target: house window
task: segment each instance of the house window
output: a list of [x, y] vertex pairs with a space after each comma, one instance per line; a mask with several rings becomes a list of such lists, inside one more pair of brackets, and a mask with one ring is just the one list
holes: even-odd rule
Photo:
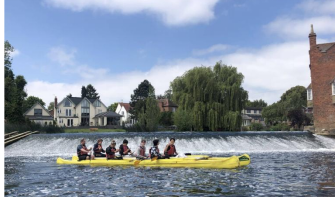
[[69, 116], [71, 116], [71, 109], [68, 110]]
[[81, 105], [83, 107], [89, 107], [89, 102], [88, 101], [84, 99]]
[[307, 100], [313, 100], [312, 89], [307, 89]]
[[82, 116], [89, 116], [89, 108], [81, 108]]
[[124, 115], [124, 111], [122, 111], [122, 115]]
[[335, 95], [335, 82], [333, 82], [332, 85], [332, 95]]
[[71, 104], [69, 100], [67, 98], [64, 103], [64, 107], [71, 107]]
[[254, 113], [257, 114], [258, 114], [258, 110], [254, 110]]
[[95, 107], [100, 107], [101, 105], [101, 103], [97, 100], [95, 103]]
[[68, 116], [68, 109], [66, 109], [66, 116]]
[[102, 113], [102, 109], [98, 109], [98, 114], [101, 113]]
[[251, 110], [247, 110], [246, 114], [247, 113], [251, 113]]
[[42, 116], [42, 109], [34, 109], [34, 116]]

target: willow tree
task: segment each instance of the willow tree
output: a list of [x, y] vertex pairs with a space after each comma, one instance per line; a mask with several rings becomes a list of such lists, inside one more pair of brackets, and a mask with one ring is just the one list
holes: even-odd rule
[[196, 130], [202, 131], [205, 130], [223, 130], [232, 131], [239, 130], [242, 122], [241, 112], [248, 98], [248, 93], [241, 87], [244, 77], [241, 73], [238, 73], [235, 67], [225, 65], [218, 61], [214, 67], [196, 67], [188, 71], [182, 76], [177, 78], [171, 82], [171, 87], [173, 94], [173, 101], [177, 103], [179, 107], [179, 110], [189, 111], [192, 118], [192, 127]]

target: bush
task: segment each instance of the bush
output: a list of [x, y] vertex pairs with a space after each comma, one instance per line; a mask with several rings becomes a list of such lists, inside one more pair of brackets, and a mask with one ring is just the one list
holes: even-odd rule
[[243, 126], [242, 129], [242, 131], [249, 131], [249, 128], [247, 126]]
[[166, 112], [162, 112], [160, 113], [159, 124], [163, 126], [170, 126], [174, 124], [173, 119], [173, 112], [168, 111]]
[[35, 123], [27, 119], [26, 119], [24, 123], [23, 124], [19, 124], [5, 123], [5, 133], [9, 133], [14, 131], [18, 131], [19, 133], [29, 131], [39, 131], [42, 133], [64, 133], [64, 128], [60, 127], [59, 127], [56, 125], [49, 125], [47, 124], [43, 125]]
[[270, 127], [271, 132], [272, 131], [290, 131], [290, 126], [286, 125], [288, 124], [282, 123], [280, 123], [278, 124]]
[[260, 123], [251, 123], [250, 128], [251, 131], [262, 131], [264, 128], [264, 126]]
[[128, 132], [140, 132], [145, 131], [140, 127], [142, 126], [138, 123], [136, 123], [132, 125], [124, 128], [126, 129], [125, 130]]

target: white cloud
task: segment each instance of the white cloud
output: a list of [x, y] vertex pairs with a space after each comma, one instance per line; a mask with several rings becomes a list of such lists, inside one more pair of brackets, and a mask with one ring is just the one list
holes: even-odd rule
[[21, 52], [17, 49], [16, 49], [12, 52], [10, 52], [10, 55], [12, 58], [19, 55], [20, 53]]
[[75, 53], [76, 55], [76, 51], [75, 49], [67, 50], [63, 47], [54, 47], [52, 48], [51, 48], [48, 54], [48, 56], [51, 60], [56, 62], [60, 64], [62, 66], [70, 66], [76, 64], [74, 63]]
[[70, 9], [70, 10], [79, 12], [85, 10], [100, 10], [107, 11], [113, 13], [131, 14], [144, 13], [148, 13], [157, 15], [165, 24], [170, 25], [182, 25], [189, 24], [204, 23], [209, 21], [214, 18], [214, 8], [216, 4], [219, 0], [173, 0], [157, 1], [159, 0], [139, 0], [135, 1], [127, 0], [44, 0], [45, 4], [60, 8]]
[[[216, 61], [222, 60], [223, 63], [237, 67], [239, 72], [242, 72], [245, 77], [243, 86], [249, 92], [249, 96], [252, 100], [261, 98], [270, 103], [277, 101], [283, 92], [292, 87], [298, 85], [306, 86], [310, 83], [309, 58], [308, 53], [309, 47], [308, 40], [301, 42], [287, 42], [280, 44], [271, 45], [258, 49], [250, 49], [240, 50], [226, 55], [214, 56], [207, 58], [189, 58], [168, 62], [154, 66], [146, 72], [136, 71], [116, 74], [112, 74], [106, 70], [100, 71], [104, 74], [95, 73], [88, 77], [82, 76], [81, 81], [75, 81], [71, 84], [63, 83], [51, 83], [43, 81], [30, 81], [27, 86], [28, 94], [37, 96], [43, 99], [47, 103], [53, 100], [55, 94], [60, 100], [70, 92], [74, 96], [80, 96], [80, 86], [90, 83], [94, 85], [100, 95], [103, 102], [107, 105], [111, 104], [112, 102], [129, 101], [131, 95], [140, 82], [146, 79], [150, 81], [155, 88], [157, 94], [163, 94], [169, 87], [170, 83], [175, 77], [183, 75], [184, 72], [196, 66], [213, 66]], [[75, 74], [81, 72], [80, 68]], [[94, 69], [87, 66], [86, 69]]]
[[319, 35], [323, 35], [334, 34], [335, 30], [335, 18], [331, 16], [316, 16], [318, 17], [314, 17], [302, 19], [295, 19], [288, 17], [280, 17], [265, 26], [266, 31], [270, 33], [274, 34], [286, 39], [303, 39], [307, 38], [307, 37], [310, 32], [311, 23], [312, 25], [313, 23], [315, 32]]
[[214, 45], [206, 49], [196, 50], [193, 51], [193, 54], [196, 55], [204, 55], [212, 53], [217, 52], [223, 51], [228, 49], [230, 47], [227, 45], [219, 44], [215, 44], [217, 45]]
[[335, 1], [333, 0], [306, 0], [301, 3], [297, 5], [297, 8], [301, 9], [307, 13], [310, 14], [324, 14], [322, 15], [329, 14], [335, 14]]

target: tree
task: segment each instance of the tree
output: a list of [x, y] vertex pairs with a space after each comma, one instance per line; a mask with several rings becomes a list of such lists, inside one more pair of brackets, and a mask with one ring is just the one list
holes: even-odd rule
[[45, 103], [41, 98], [33, 96], [29, 96], [25, 101], [24, 99], [23, 106], [23, 112], [25, 112], [31, 108], [34, 104], [39, 103], [43, 106], [45, 106]]
[[87, 98], [97, 99], [101, 98], [100, 97], [96, 91], [96, 89], [90, 84], [88, 84], [86, 88], [86, 92]]
[[70, 93], [65, 97], [72, 98], [72, 94]]
[[19, 123], [24, 122], [23, 111], [23, 104], [24, 100], [27, 95], [27, 94], [24, 90], [24, 88], [27, 83], [23, 76], [19, 75], [15, 78], [15, 95], [13, 99], [14, 103], [13, 104], [13, 112], [10, 118], [12, 122], [17, 123]]
[[85, 86], [82, 86], [81, 91], [81, 98], [87, 97], [87, 91]]
[[161, 95], [161, 94], [157, 96], [157, 99], [166, 99], [171, 100], [172, 98], [172, 91], [173, 90], [169, 89], [165, 91], [164, 95]]
[[261, 123], [251, 123], [250, 128], [251, 131], [262, 131], [264, 127], [263, 126]]
[[193, 120], [192, 113], [189, 111], [178, 108], [179, 109], [175, 112], [173, 117], [174, 123], [179, 131], [192, 131]]
[[153, 131], [157, 130], [158, 125], [159, 121], [160, 114], [160, 110], [157, 104], [157, 102], [154, 97], [149, 97], [147, 98], [146, 98], [143, 106], [138, 114], [139, 120], [138, 118], [138, 123], [142, 131]]
[[240, 130], [242, 121], [241, 112], [247, 101], [248, 93], [241, 87], [244, 77], [241, 73], [238, 73], [235, 67], [225, 65], [218, 61], [214, 67], [196, 67], [186, 72], [183, 76], [175, 78], [171, 85], [173, 100], [179, 107], [179, 110], [184, 110], [190, 113], [190, 117], [193, 117], [192, 124], [195, 130], [203, 131], [204, 130], [210, 130], [215, 131], [220, 130], [235, 131]]
[[108, 105], [107, 111], [111, 111], [115, 112], [118, 105], [118, 103], [115, 103], [111, 104], [109, 107]]
[[174, 124], [173, 117], [173, 112], [167, 111], [163, 112], [160, 113], [159, 124], [165, 126], [170, 126]]
[[134, 90], [134, 94], [131, 95], [131, 100], [130, 104], [131, 108], [130, 113], [132, 114], [132, 118], [138, 119], [139, 118], [138, 116], [140, 112], [142, 113], [141, 109], [146, 111], [145, 107], [145, 101], [147, 98], [151, 98], [155, 99], [155, 90], [154, 88], [148, 80], [144, 80], [144, 81], [140, 83], [136, 89]]
[[246, 107], [260, 107], [262, 108], [267, 107], [267, 104], [264, 100], [260, 99], [261, 100], [248, 101], [246, 105]]
[[53, 110], [54, 108], [54, 102], [50, 102], [48, 106], [48, 110]]

